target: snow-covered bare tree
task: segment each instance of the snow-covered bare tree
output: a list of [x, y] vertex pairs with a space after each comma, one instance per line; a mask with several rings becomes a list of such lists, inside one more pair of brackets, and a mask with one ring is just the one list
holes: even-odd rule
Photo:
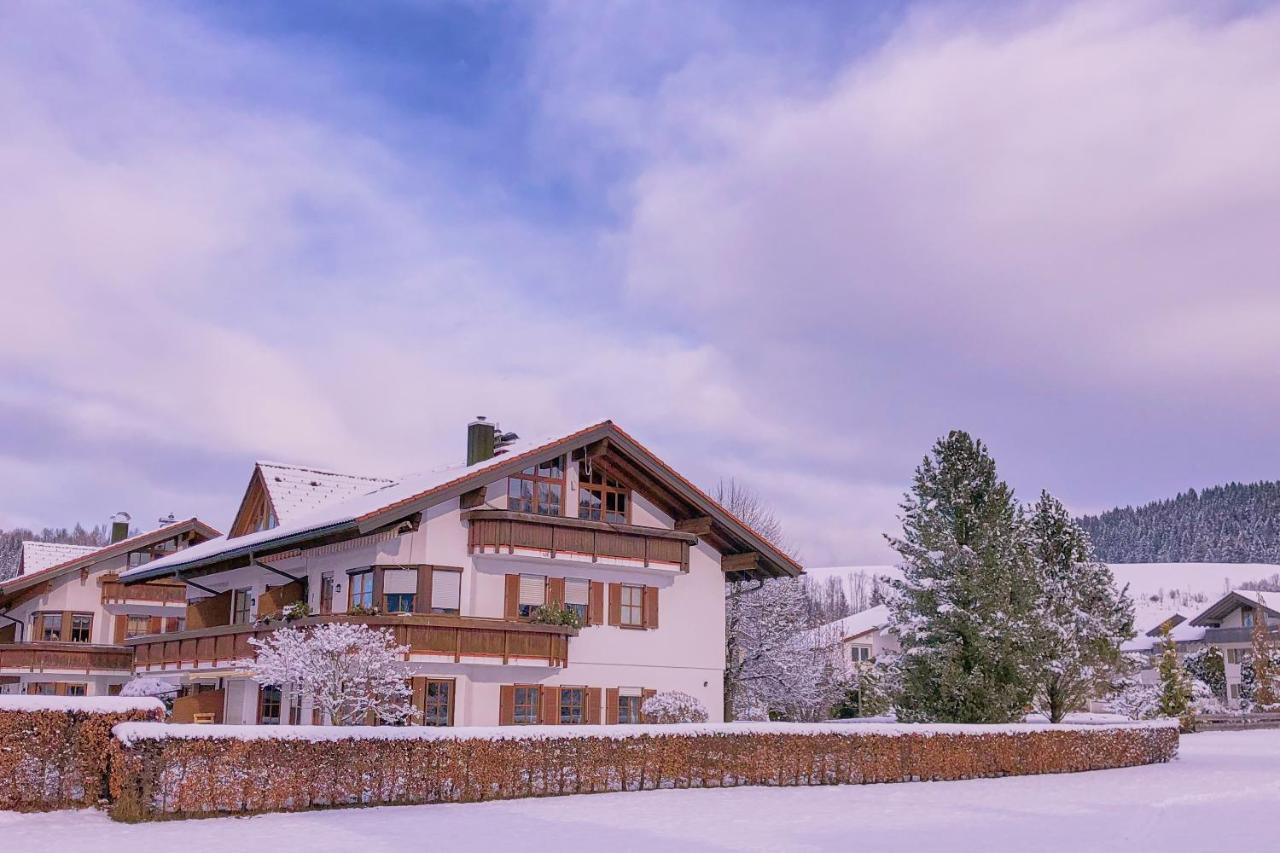
[[899, 714], [904, 720], [985, 723], [1008, 722], [1021, 718], [1033, 694], [1035, 666], [1036, 572], [1026, 545], [1023, 516], [1010, 487], [998, 478], [995, 463], [983, 444], [961, 431], [953, 431], [937, 443], [915, 472], [913, 487], [902, 503], [903, 538], [887, 537], [902, 558], [903, 579], [891, 581], [890, 623], [901, 641]]
[[305, 629], [291, 628], [278, 629], [263, 640], [249, 640], [257, 649], [257, 658], [246, 665], [260, 684], [277, 687], [310, 698], [323, 718], [336, 725], [360, 725], [371, 715], [386, 723], [404, 722], [416, 715], [409, 683], [410, 671], [404, 660], [409, 647], [397, 645], [391, 630], [380, 630], [359, 624], [333, 623]]
[[1035, 653], [1036, 661], [1034, 702], [1036, 709], [1055, 723], [1103, 692], [1124, 666], [1120, 643], [1133, 636], [1133, 604], [1126, 594], [1117, 590], [1110, 568], [1094, 559], [1088, 538], [1063, 505], [1045, 491], [1030, 512], [1027, 529], [1037, 585]]

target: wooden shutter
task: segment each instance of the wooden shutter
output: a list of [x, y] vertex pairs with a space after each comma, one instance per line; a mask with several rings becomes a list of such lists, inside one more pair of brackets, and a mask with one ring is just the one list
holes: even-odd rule
[[565, 602], [565, 580], [562, 578], [547, 578], [547, 585], [546, 600], [549, 605], [553, 603], [562, 608]]
[[505, 591], [504, 618], [515, 621], [520, 616], [518, 607], [519, 601], [520, 578], [519, 574], [507, 574], [505, 578]]
[[611, 725], [619, 723], [619, 699], [620, 693], [619, 688], [608, 688], [605, 692], [605, 723]]
[[514, 711], [515, 689], [515, 685], [500, 685], [500, 692], [499, 719], [499, 725], [514, 725]]
[[433, 570], [431, 566], [418, 566], [417, 571], [417, 586], [415, 596], [414, 613], [430, 613], [433, 578]]
[[550, 686], [541, 686], [541, 707], [540, 722], [545, 725], [555, 725], [559, 724], [560, 703], [559, 688]]
[[38, 613], [33, 617], [32, 624], [32, 636], [28, 639], [33, 642], [37, 642], [43, 640], [43, 624], [44, 618], [43, 614]]
[[604, 592], [605, 586], [603, 582], [590, 581], [587, 625], [601, 625], [605, 624], [604, 599]]
[[126, 638], [128, 625], [128, 615], [115, 615], [113, 622], [114, 626], [113, 630], [114, 642], [117, 644], [123, 644]]
[[424, 709], [427, 679], [422, 677], [411, 677], [413, 704], [414, 709], [420, 712]]
[[63, 682], [55, 682], [55, 695], [59, 696], [63, 696], [67, 695], [67, 683]]
[[600, 688], [596, 687], [589, 687], [584, 690], [586, 706], [584, 716], [586, 724], [599, 724], [601, 721], [601, 706], [602, 692]]
[[649, 698], [655, 695], [657, 691], [654, 689], [641, 689], [641, 699], [640, 703], [641, 707], [640, 719], [642, 723], [647, 721], [643, 712], [644, 702]]
[[621, 624], [621, 589], [622, 585], [619, 583], [610, 583], [608, 586], [609, 595], [608, 608], [608, 625], [617, 626]]
[[643, 595], [643, 613], [644, 627], [647, 629], [655, 629], [659, 627], [658, 614], [658, 603], [659, 591], [657, 587], [644, 586]]

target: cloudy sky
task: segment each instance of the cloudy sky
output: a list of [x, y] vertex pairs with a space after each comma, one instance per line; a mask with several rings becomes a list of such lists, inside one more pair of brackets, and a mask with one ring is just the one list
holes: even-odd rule
[[256, 457], [391, 474], [457, 460], [470, 416], [483, 413], [530, 437], [610, 416], [702, 484], [734, 475], [768, 497], [808, 563], [879, 562], [909, 473], [939, 433], [962, 427], [984, 438], [1024, 499], [1047, 487], [1081, 512], [1168, 496], [1186, 487], [1280, 477], [1280, 8], [1246, 2], [950, 3], [380, 3], [10, 3], [0, 17], [0, 527], [91, 524], [125, 508], [146, 527], [168, 511], [226, 526]]

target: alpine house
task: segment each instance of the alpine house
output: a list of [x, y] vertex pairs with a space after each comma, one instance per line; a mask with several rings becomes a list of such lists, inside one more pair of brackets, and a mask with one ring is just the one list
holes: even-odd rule
[[[392, 481], [262, 463], [256, 466], [229, 534], [126, 572], [123, 582], [183, 581], [189, 593], [186, 631], [131, 640], [136, 674], [172, 680], [184, 694], [175, 703], [174, 719], [232, 723], [322, 723], [305, 698], [258, 685], [243, 667], [255, 650], [249, 642], [285, 625], [306, 626], [341, 620], [390, 629], [408, 652], [416, 705], [425, 724], [454, 725], [616, 723], [639, 722], [642, 697], [655, 691], [680, 690], [702, 700], [714, 722], [721, 716], [724, 662], [724, 584], [730, 579], [796, 576], [803, 568], [609, 420], [549, 440], [518, 443], [481, 418], [468, 426], [467, 464]], [[544, 622], [545, 607], [574, 611], [582, 628]]]

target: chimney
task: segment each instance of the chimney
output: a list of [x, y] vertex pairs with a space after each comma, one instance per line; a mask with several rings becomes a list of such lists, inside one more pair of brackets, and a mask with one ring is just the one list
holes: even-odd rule
[[493, 457], [495, 448], [495, 425], [487, 422], [485, 416], [478, 416], [475, 420], [468, 425], [467, 436], [467, 465], [471, 466], [489, 459]]
[[111, 519], [111, 543], [113, 544], [128, 538], [131, 520], [131, 516], [126, 512], [121, 511], [113, 515]]

